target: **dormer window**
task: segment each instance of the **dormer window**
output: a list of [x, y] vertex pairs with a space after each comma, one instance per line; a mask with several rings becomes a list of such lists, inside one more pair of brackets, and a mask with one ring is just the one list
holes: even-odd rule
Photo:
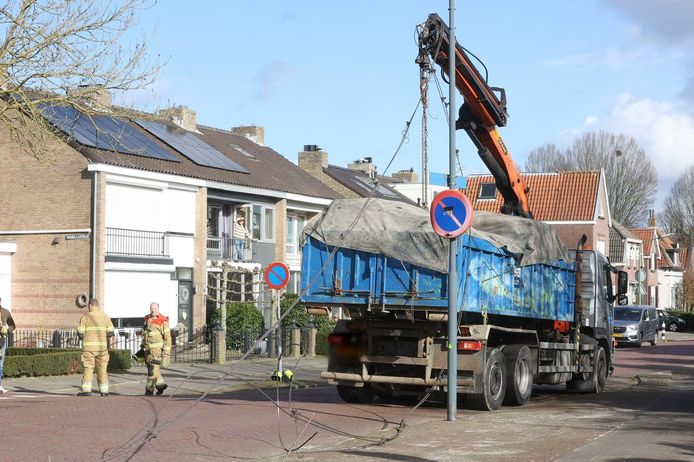
[[478, 198], [483, 200], [486, 199], [496, 199], [496, 187], [495, 183], [481, 183]]

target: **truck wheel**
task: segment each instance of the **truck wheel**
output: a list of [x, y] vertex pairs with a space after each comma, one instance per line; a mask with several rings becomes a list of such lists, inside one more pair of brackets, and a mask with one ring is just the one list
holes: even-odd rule
[[337, 385], [337, 390], [339, 395], [345, 402], [352, 403], [368, 404], [372, 402], [375, 396], [375, 393], [368, 384], [364, 384], [364, 386], [359, 388], [355, 387], [341, 385]]
[[592, 393], [601, 393], [604, 391], [606, 382], [608, 369], [606, 356], [605, 351], [602, 347], [599, 347], [597, 351], [595, 360], [594, 371], [592, 375]]
[[485, 365], [483, 377], [483, 393], [470, 395], [470, 402], [476, 409], [492, 411], [497, 410], [501, 407], [505, 395], [507, 378], [506, 375], [506, 365], [504, 355], [500, 349], [492, 349], [489, 353]]
[[607, 375], [607, 363], [605, 351], [602, 347], [598, 347], [595, 353], [594, 364], [594, 371], [586, 376], [582, 373], [574, 374], [572, 380], [566, 383], [567, 390], [583, 393], [600, 393], [604, 391]]
[[503, 351], [506, 363], [506, 372], [507, 382], [504, 401], [504, 404], [518, 406], [524, 405], [529, 401], [532, 391], [534, 378], [533, 373], [533, 363], [530, 349], [525, 345], [511, 345], [506, 347]]

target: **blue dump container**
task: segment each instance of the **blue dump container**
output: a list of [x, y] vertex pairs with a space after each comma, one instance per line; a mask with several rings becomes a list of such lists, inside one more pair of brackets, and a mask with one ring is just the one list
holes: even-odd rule
[[[423, 309], [447, 311], [448, 275], [443, 273], [377, 254], [340, 247], [333, 257], [329, 258], [334, 248], [307, 234], [303, 249], [302, 272], [302, 303], [324, 306], [359, 305], [374, 307]], [[465, 234], [457, 240], [458, 246], [457, 264], [458, 272], [458, 311], [473, 312], [548, 320], [573, 321], [574, 311], [575, 277], [574, 265], [561, 261], [519, 267], [512, 255], [485, 240]]]

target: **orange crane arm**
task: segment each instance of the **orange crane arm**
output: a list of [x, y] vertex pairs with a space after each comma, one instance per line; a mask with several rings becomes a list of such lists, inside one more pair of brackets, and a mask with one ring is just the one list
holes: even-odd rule
[[[507, 122], [506, 99], [503, 88], [490, 87], [472, 63], [464, 49], [456, 41], [455, 74], [454, 78], [455, 86], [465, 99], [460, 109], [455, 129], [464, 129], [477, 148], [479, 155], [495, 179], [497, 188], [505, 201], [501, 213], [533, 218], [529, 207], [527, 194], [529, 190], [526, 186], [517, 167], [497, 130], [497, 126], [505, 126]], [[449, 79], [449, 26], [436, 14], [431, 14], [425, 23], [419, 27], [420, 60], [423, 54], [429, 55]], [[500, 94], [498, 98], [496, 92]]]

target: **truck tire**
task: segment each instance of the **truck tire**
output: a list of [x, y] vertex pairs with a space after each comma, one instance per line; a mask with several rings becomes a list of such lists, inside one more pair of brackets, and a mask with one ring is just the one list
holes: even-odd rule
[[506, 372], [506, 365], [504, 355], [501, 350], [496, 348], [489, 351], [485, 364], [483, 378], [483, 393], [469, 395], [469, 399], [472, 406], [477, 409], [482, 410], [494, 411], [499, 409], [503, 403], [506, 390], [506, 383], [507, 379]]
[[594, 393], [596, 394], [604, 392], [608, 369], [605, 351], [601, 346], [596, 349], [594, 364], [594, 371], [585, 378], [583, 374], [574, 374], [574, 378], [566, 384], [567, 390], [584, 393]]
[[504, 403], [508, 405], [519, 406], [525, 405], [529, 401], [532, 391], [534, 378], [533, 373], [533, 362], [530, 350], [527, 345], [511, 345], [506, 347], [503, 351], [506, 363], [506, 374], [507, 380]]
[[337, 390], [340, 398], [349, 403], [368, 404], [372, 402], [375, 397], [375, 392], [368, 384], [364, 384], [364, 386], [359, 388], [350, 386], [337, 385]]

